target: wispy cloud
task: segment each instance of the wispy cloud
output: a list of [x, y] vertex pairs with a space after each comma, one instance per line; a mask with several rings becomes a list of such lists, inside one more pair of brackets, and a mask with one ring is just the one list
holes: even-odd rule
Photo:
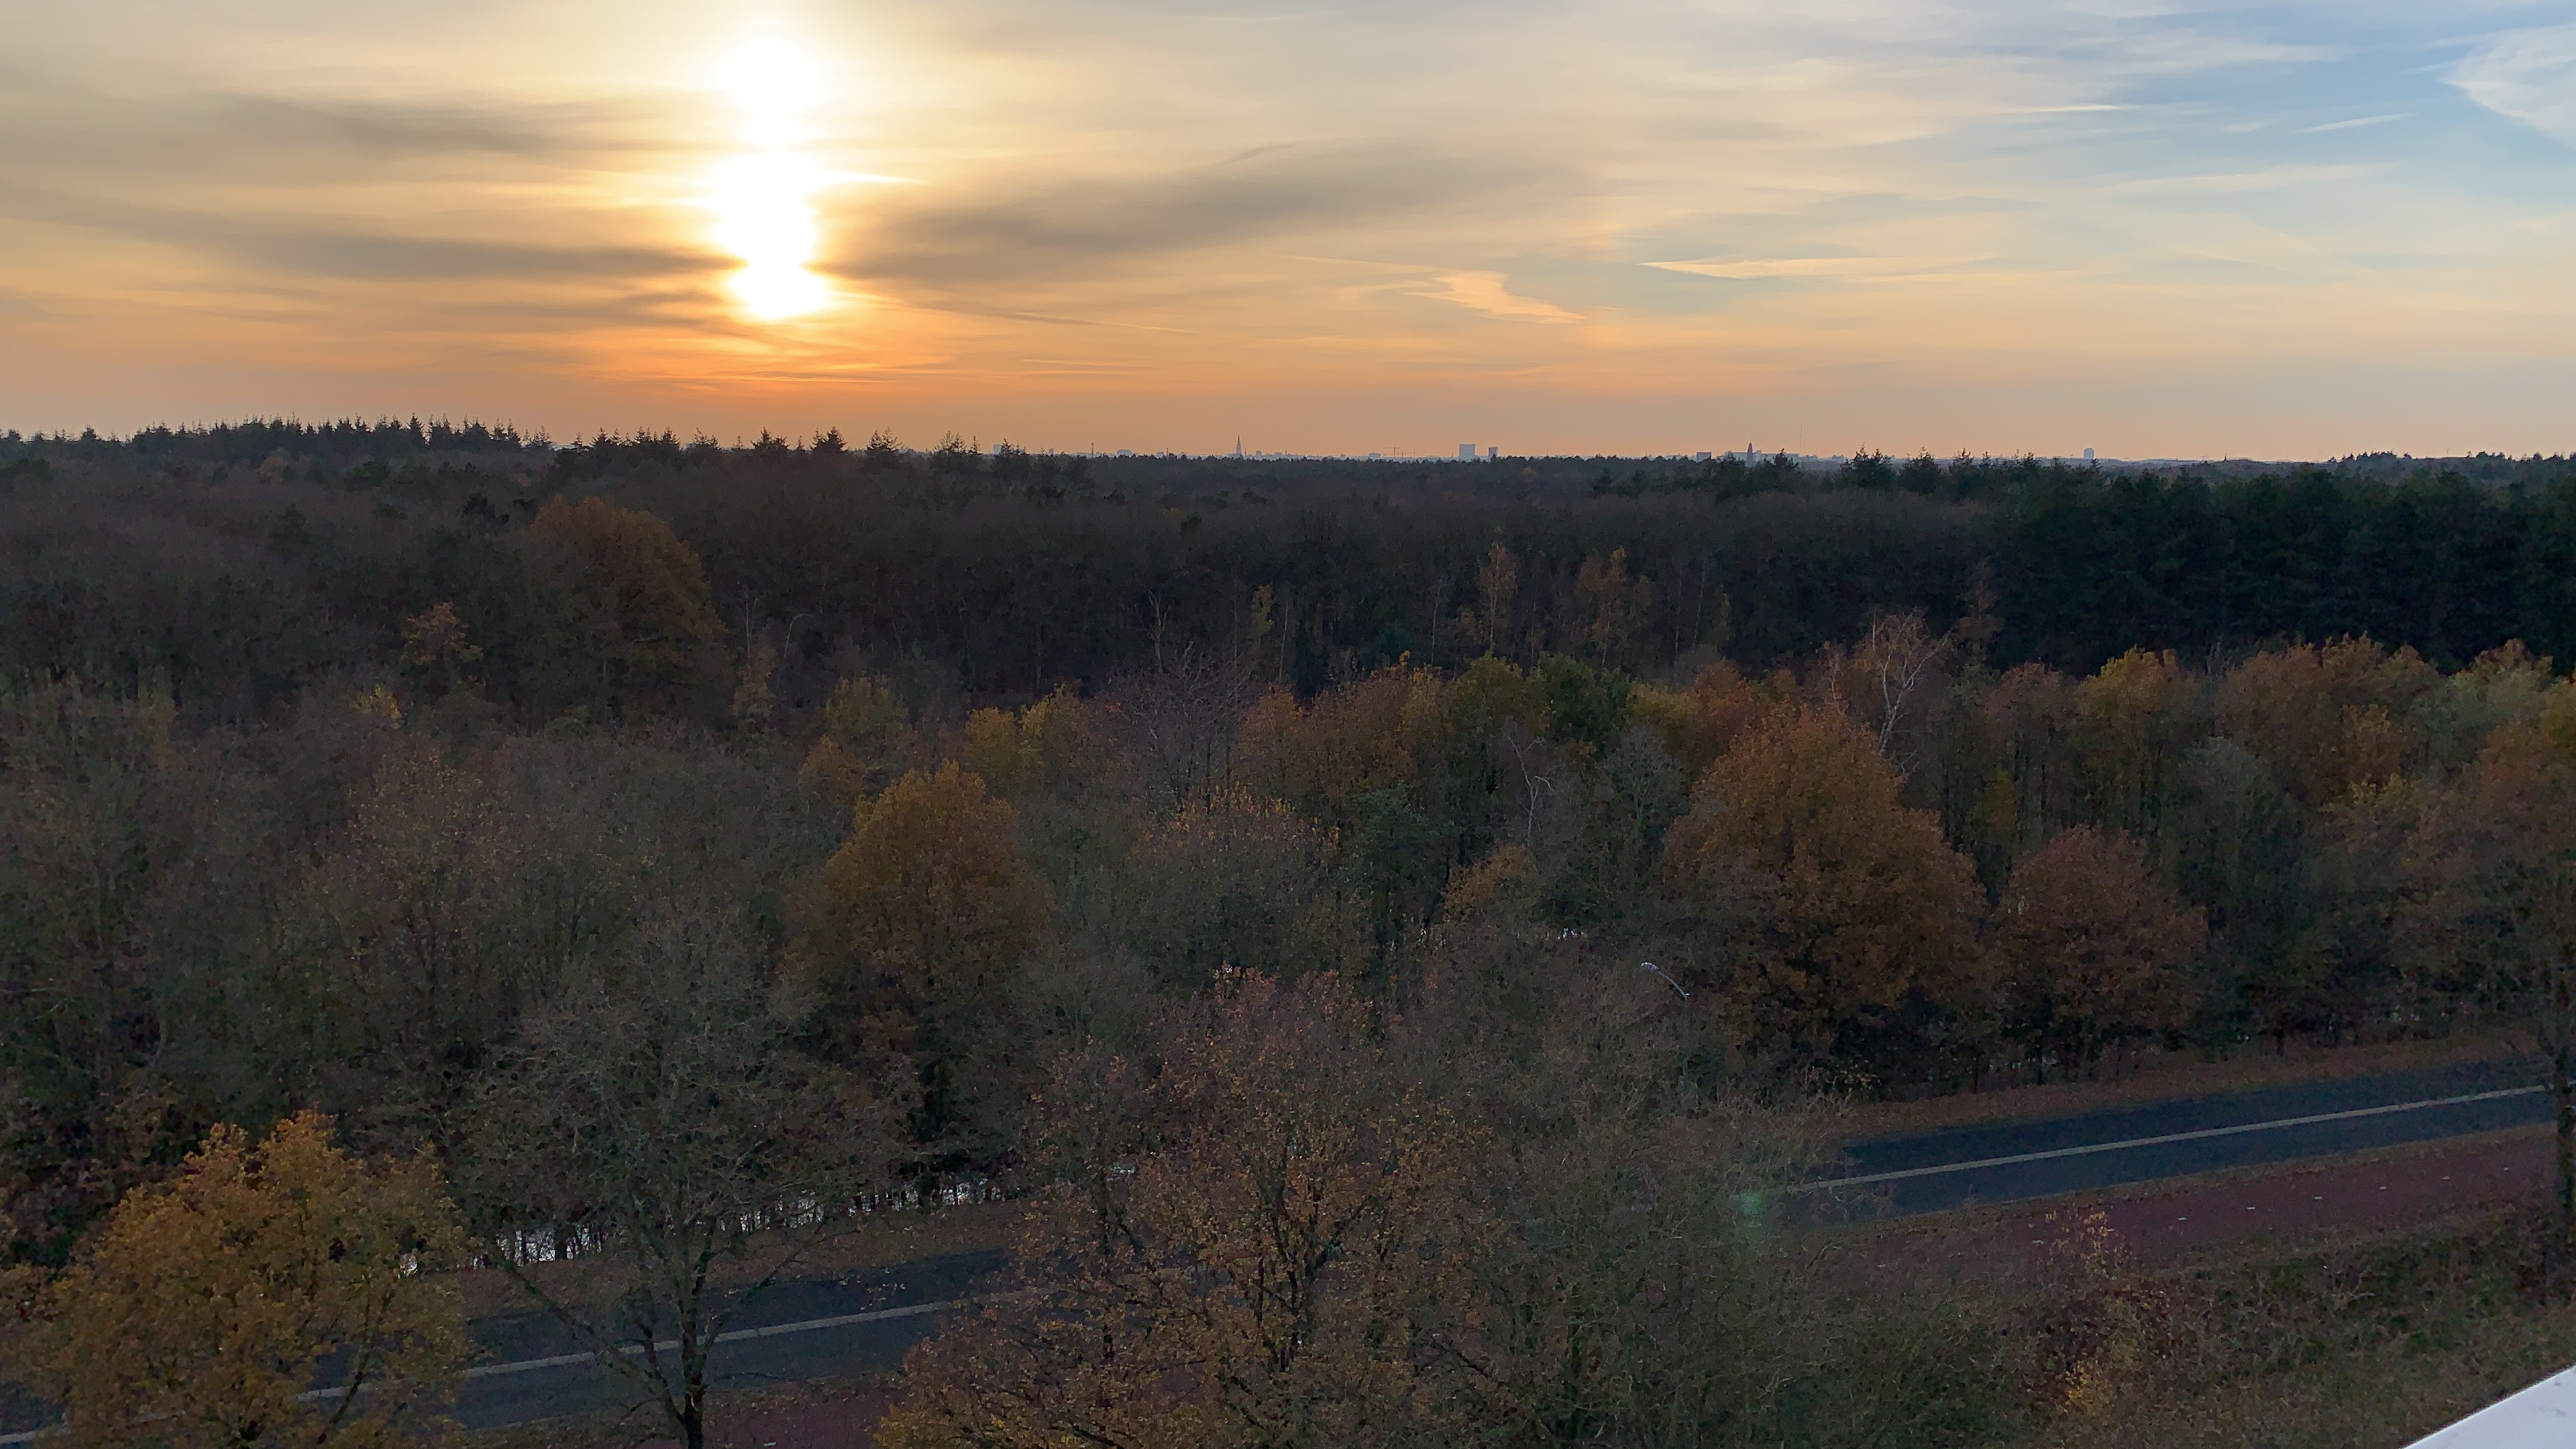
[[1508, 289], [1508, 277], [1503, 272], [1471, 271], [1447, 274], [1436, 279], [1443, 290], [1428, 294], [1481, 313], [1506, 320], [1553, 324], [1580, 323], [1584, 318], [1544, 300], [1512, 294]]
[[1267, 250], [1441, 215], [1465, 198], [1533, 188], [1551, 174], [1532, 162], [1441, 152], [1419, 144], [1280, 145], [1206, 164], [1142, 175], [1024, 178], [992, 195], [975, 195], [953, 186], [917, 188], [917, 194], [869, 197], [847, 217], [852, 233], [833, 269], [878, 284], [926, 283], [947, 287], [1077, 283], [1216, 249], [1258, 247]]
[[1711, 259], [1650, 262], [1644, 264], [1662, 270], [1721, 279], [1748, 280], [1791, 278], [1878, 278], [1916, 276], [1953, 270], [1983, 259], [1963, 257], [1810, 257], [1759, 259]]
[[2513, 31], [2478, 48], [2451, 70], [2450, 79], [2470, 98], [2490, 110], [2525, 123], [2566, 144], [2576, 147], [2576, 24]]
[[2362, 129], [2414, 119], [2414, 112], [2397, 112], [2362, 117], [2314, 125], [2297, 129], [2296, 134], [2313, 135]]

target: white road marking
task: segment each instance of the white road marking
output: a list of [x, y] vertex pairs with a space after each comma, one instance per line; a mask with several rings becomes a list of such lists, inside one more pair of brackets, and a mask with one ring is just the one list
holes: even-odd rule
[[2542, 1092], [2545, 1087], [2529, 1086], [2409, 1102], [2055, 1149], [1955, 1163], [1813, 1181], [1788, 1188], [1789, 1193], [1804, 1193], [2191, 1141], [2508, 1098]]
[[[719, 1344], [793, 1334], [921, 1315], [960, 1306], [965, 1300], [944, 1300], [719, 1333], [715, 1341]], [[577, 1353], [472, 1367], [465, 1370], [464, 1378], [475, 1379], [516, 1374], [599, 1362], [595, 1353]], [[31, 1444], [56, 1432], [50, 1429], [0, 1435], [0, 1448]], [[346, 1389], [322, 1389], [301, 1396], [307, 1398], [327, 1398], [340, 1396]], [[641, 1345], [626, 1345], [617, 1351], [623, 1356], [641, 1356]], [[663, 1341], [654, 1346], [659, 1351], [677, 1350], [678, 1341]]]
[[[727, 1331], [716, 1336], [716, 1344], [779, 1336], [920, 1315], [959, 1306], [963, 1299], [924, 1303], [768, 1326]], [[496, 1364], [475, 1366], [464, 1371], [467, 1379], [493, 1377], [598, 1362], [596, 1353], [577, 1353]], [[641, 1345], [625, 1345], [617, 1351], [623, 1356], [641, 1356]], [[679, 1347], [678, 1340], [658, 1342], [656, 1351], [674, 1351]]]

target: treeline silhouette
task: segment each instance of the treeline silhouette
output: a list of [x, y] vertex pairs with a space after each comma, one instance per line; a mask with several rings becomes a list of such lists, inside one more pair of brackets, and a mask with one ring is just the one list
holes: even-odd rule
[[[1651, 675], [1722, 656], [1764, 668], [1858, 633], [1873, 612], [1921, 612], [1937, 631], [1967, 615], [1982, 578], [1992, 587], [1993, 661], [2086, 670], [2134, 646], [2220, 663], [2272, 640], [2367, 635], [2452, 669], [2511, 638], [2564, 659], [2576, 651], [2576, 463], [2480, 458], [2409, 466], [2378, 457], [2300, 470], [2124, 472], [2032, 459], [1684, 460], [1513, 459], [1471, 464], [1053, 456], [946, 441], [928, 450], [766, 438], [744, 448], [645, 435], [546, 449], [484, 425], [254, 423], [193, 433], [154, 428], [128, 441], [0, 438], [0, 517], [17, 546], [0, 604], [0, 672], [23, 679], [160, 680], [187, 710], [255, 719], [324, 671], [386, 664], [398, 647], [393, 621], [447, 599], [493, 652], [486, 675], [496, 701], [538, 723], [598, 692], [537, 659], [536, 601], [513, 551], [538, 506], [559, 493], [594, 494], [665, 517], [699, 556], [730, 628], [784, 626], [790, 692], [808, 702], [846, 655], [935, 671], [972, 699], [1036, 699], [1066, 680], [1090, 687], [1160, 657], [1239, 655], [1257, 595], [1269, 591], [1269, 668], [1301, 692], [1402, 658], [1444, 667], [1489, 650], [1525, 665], [1552, 651]], [[1461, 632], [1494, 542], [1518, 560], [1512, 614]], [[1623, 549], [1634, 614], [1606, 635], [1582, 570]]]

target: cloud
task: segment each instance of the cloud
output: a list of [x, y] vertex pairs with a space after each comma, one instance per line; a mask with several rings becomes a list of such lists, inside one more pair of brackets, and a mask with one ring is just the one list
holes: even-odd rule
[[953, 286], [981, 283], [1076, 281], [1219, 247], [1284, 246], [1295, 238], [1328, 235], [1346, 239], [1355, 231], [1445, 212], [1470, 199], [1533, 184], [1542, 174], [1537, 167], [1385, 144], [1267, 146], [1221, 162], [1154, 175], [1074, 182], [1003, 176], [932, 188], [892, 199], [873, 193], [863, 232], [828, 269], [859, 280]]
[[2576, 146], [2576, 24], [2509, 32], [2466, 57], [2451, 71], [2449, 79], [2480, 106], [2527, 124], [2564, 144]]
[[0, 201], [12, 214], [220, 256], [259, 271], [301, 278], [393, 280], [525, 279], [628, 279], [664, 275], [708, 264], [706, 254], [677, 247], [625, 246], [395, 233], [353, 228], [344, 221], [292, 214], [255, 215], [123, 202], [0, 183]]
[[1554, 324], [1580, 323], [1584, 318], [1543, 300], [1514, 295], [1507, 290], [1505, 273], [1486, 271], [1467, 271], [1437, 277], [1444, 291], [1424, 294], [1507, 320]]
[[2360, 129], [2413, 119], [2414, 112], [2400, 112], [2368, 116], [2299, 128], [2296, 134], [2320, 134]]
[[0, 162], [10, 172], [84, 173], [126, 185], [152, 177], [193, 184], [230, 177], [306, 186], [339, 181], [385, 179], [386, 169], [449, 161], [591, 165], [649, 144], [638, 133], [654, 112], [644, 103], [552, 103], [424, 97], [408, 99], [178, 92], [135, 96], [59, 85], [0, 87], [0, 126], [18, 142]]
[[1985, 259], [1971, 256], [1933, 256], [1929, 257], [1807, 257], [1764, 259], [1709, 259], [1644, 263], [1661, 270], [1729, 280], [1760, 280], [1786, 278], [1887, 278], [1944, 272]]

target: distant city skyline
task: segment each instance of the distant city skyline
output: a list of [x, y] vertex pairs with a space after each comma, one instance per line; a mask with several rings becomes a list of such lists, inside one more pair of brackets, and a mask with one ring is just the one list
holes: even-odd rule
[[1522, 453], [1690, 453], [1755, 435], [1794, 452], [2317, 458], [2357, 452], [2569, 451], [2576, 433], [2576, 13], [2561, 3], [2116, 5], [1990, 1], [1473, 6], [1442, 0], [1311, 11], [963, 0], [937, 7], [455, 0], [432, 23], [390, 0], [112, 0], [44, 8], [20, 2], [0, 101], [0, 428], [109, 431], [260, 415], [481, 417], [567, 437], [642, 427], [729, 436], [842, 430], [1196, 452], [1447, 450], [1464, 438]]

